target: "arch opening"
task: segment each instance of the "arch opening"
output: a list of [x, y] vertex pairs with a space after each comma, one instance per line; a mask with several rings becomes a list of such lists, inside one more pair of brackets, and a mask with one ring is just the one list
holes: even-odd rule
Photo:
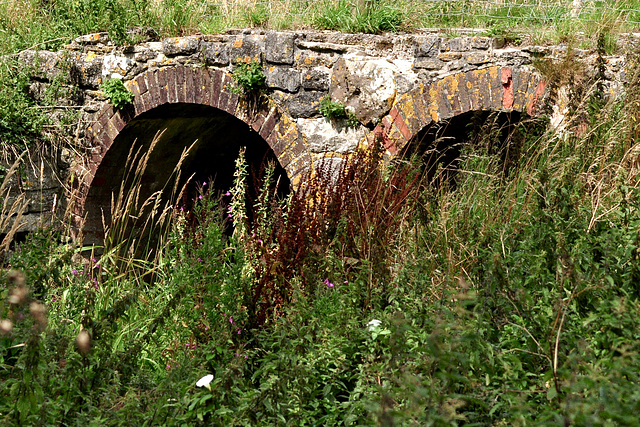
[[526, 113], [515, 111], [474, 110], [464, 113], [442, 121], [434, 122], [420, 130], [410, 141], [405, 148], [403, 158], [413, 157], [419, 163], [428, 182], [437, 186], [446, 185], [455, 187], [456, 176], [463, 153], [470, 148], [477, 149], [481, 148], [483, 153], [498, 157], [504, 176], [508, 175], [518, 163], [527, 138], [539, 133], [543, 127], [539, 126], [541, 119], [529, 117]]
[[[168, 204], [175, 181], [175, 171], [185, 148], [194, 145], [181, 164], [177, 188], [186, 190], [178, 202], [188, 209], [205, 181], [207, 190], [222, 194], [230, 189], [233, 183], [236, 159], [243, 148], [250, 172], [249, 183], [249, 198], [255, 197], [259, 178], [266, 165], [271, 161], [275, 166], [275, 177], [278, 184], [276, 191], [281, 197], [289, 193], [290, 181], [269, 144], [245, 123], [227, 112], [207, 105], [179, 103], [161, 105], [137, 116], [126, 125], [114, 140], [97, 169], [88, 192], [84, 207], [86, 218], [84, 230], [85, 244], [102, 245], [104, 237], [103, 222], [108, 225], [111, 221], [111, 196], [118, 193], [127, 173], [125, 166], [130, 153], [138, 150], [149, 155], [146, 168], [139, 181], [139, 199], [141, 203], [156, 192], [161, 192], [163, 201]], [[158, 133], [158, 140], [151, 151], [152, 142]]]

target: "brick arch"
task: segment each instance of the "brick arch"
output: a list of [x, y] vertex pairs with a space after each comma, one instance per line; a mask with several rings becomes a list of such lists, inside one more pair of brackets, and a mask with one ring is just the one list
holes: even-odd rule
[[73, 224], [78, 231], [82, 225], [87, 197], [97, 171], [104, 157], [116, 138], [129, 122], [144, 113], [162, 105], [176, 103], [183, 103], [205, 105], [224, 111], [241, 120], [264, 139], [274, 152], [281, 165], [286, 171], [294, 187], [298, 185], [300, 177], [311, 160], [302, 135], [298, 129], [295, 121], [271, 102], [265, 102], [255, 108], [251, 108], [242, 98], [228, 89], [234, 82], [229, 74], [217, 69], [176, 66], [147, 71], [126, 83], [127, 88], [134, 94], [132, 105], [121, 110], [114, 109], [108, 102], [95, 114], [95, 119], [86, 130], [86, 138], [91, 151], [88, 159], [74, 169], [70, 198], [74, 203]]
[[546, 84], [537, 72], [529, 68], [501, 67], [494, 66], [477, 70], [450, 75], [426, 85], [421, 83], [416, 89], [404, 94], [396, 100], [389, 113], [374, 130], [374, 135], [383, 142], [389, 154], [394, 155], [401, 151], [416, 134], [431, 123], [446, 120], [458, 115], [475, 110], [492, 110], [510, 112], [525, 112], [533, 116], [539, 112], [539, 107], [545, 95]]

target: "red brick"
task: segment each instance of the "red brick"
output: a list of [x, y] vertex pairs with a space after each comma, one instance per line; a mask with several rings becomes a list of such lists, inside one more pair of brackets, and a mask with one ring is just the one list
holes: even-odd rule
[[124, 127], [125, 127], [127, 123], [126, 122], [121, 116], [120, 111], [116, 111], [111, 118], [111, 122], [115, 128], [118, 132], [121, 132]]
[[224, 78], [224, 72], [217, 70], [212, 70], [211, 77], [211, 95], [209, 104], [213, 107], [219, 108], [219, 103], [222, 85]]
[[184, 67], [175, 67], [175, 74], [176, 82], [175, 80], [176, 96], [176, 102], [182, 103], [187, 102], [186, 99], [185, 85], [186, 79], [186, 71]]
[[512, 70], [509, 66], [501, 69], [501, 82], [503, 89], [502, 103], [502, 107], [506, 109], [511, 109], [513, 106], [513, 87]]
[[232, 82], [232, 78], [225, 73], [222, 79], [221, 78], [220, 87], [218, 105], [219, 109], [227, 111], [227, 106], [230, 95], [231, 95], [227, 87]]
[[546, 82], [541, 80], [538, 84], [531, 103], [527, 107], [527, 113], [531, 116], [535, 115], [538, 112], [536, 111], [539, 102], [542, 98], [546, 89]]
[[166, 69], [160, 69], [156, 71], [156, 79], [159, 91], [159, 105], [165, 104], [169, 102], [169, 97], [167, 84], [166, 79]]
[[177, 103], [176, 86], [176, 75], [174, 67], [165, 68], [164, 77], [166, 87], [167, 103]]
[[134, 80], [137, 84], [137, 86], [139, 89], [139, 93], [140, 95], [147, 91], [147, 87], [144, 74], [135, 78]]
[[273, 131], [277, 124], [281, 118], [281, 113], [277, 107], [273, 107], [266, 118], [264, 123], [260, 129], [259, 133], [262, 138], [266, 140]]

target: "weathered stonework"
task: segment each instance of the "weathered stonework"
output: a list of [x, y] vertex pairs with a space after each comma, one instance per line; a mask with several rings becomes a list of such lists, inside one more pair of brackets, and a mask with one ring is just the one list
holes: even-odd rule
[[[19, 55], [22, 60], [35, 66], [32, 93], [55, 78], [66, 77], [78, 93], [64, 104], [82, 110], [80, 124], [73, 139], [77, 154], [70, 174], [73, 191], [65, 196], [74, 202], [77, 225], [82, 221], [85, 198], [94, 182], [96, 172], [114, 140], [132, 119], [159, 106], [175, 103], [206, 105], [224, 111], [244, 122], [269, 144], [296, 186], [302, 174], [328, 158], [339, 164], [362, 143], [381, 141], [391, 156], [399, 153], [415, 135], [431, 123], [445, 120], [472, 110], [519, 111], [534, 115], [541, 111], [547, 95], [546, 84], [533, 66], [534, 58], [560, 59], [565, 55], [566, 47], [525, 46], [505, 48], [499, 41], [486, 37], [445, 38], [437, 34], [387, 35], [364, 35], [321, 32], [274, 32], [243, 30], [217, 35], [204, 35], [144, 41], [129, 47], [114, 47], [105, 33], [79, 37], [60, 52], [26, 51]], [[256, 109], [229, 90], [235, 63], [260, 60], [267, 78], [266, 107]], [[108, 104], [99, 88], [105, 78], [122, 78], [135, 97], [131, 107], [118, 112]], [[324, 96], [342, 102], [356, 115], [361, 125], [353, 128], [327, 121], [319, 115], [319, 100]], [[609, 91], [615, 92], [625, 77], [625, 57], [607, 57], [605, 74]], [[576, 56], [593, 70], [596, 56], [591, 52], [576, 50]], [[554, 111], [560, 115], [564, 110], [559, 106]]]

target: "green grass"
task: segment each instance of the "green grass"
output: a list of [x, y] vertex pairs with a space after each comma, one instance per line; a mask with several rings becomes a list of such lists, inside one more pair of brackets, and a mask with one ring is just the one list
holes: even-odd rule
[[422, 28], [448, 29], [461, 27], [491, 29], [495, 27], [507, 28], [511, 31], [528, 33], [541, 31], [555, 36], [558, 29], [570, 22], [573, 36], [582, 31], [588, 38], [605, 28], [615, 33], [634, 30], [640, 22], [640, 3], [633, 1], [586, 2], [578, 17], [571, 18], [571, 2], [536, 2], [517, 0], [510, 3], [487, 1], [401, 1], [375, 0], [364, 2], [341, 0], [310, 1], [306, 0], [282, 0], [270, 2], [257, 2], [246, 0], [199, 2], [192, 0], [97, 0], [57, 0], [43, 4], [35, 0], [13, 0], [0, 4], [0, 54], [15, 53], [28, 48], [56, 49], [80, 35], [106, 30], [117, 44], [136, 42], [136, 36], [127, 31], [133, 28], [152, 28], [163, 37], [199, 33], [214, 33], [233, 28], [258, 27], [278, 29], [295, 29], [312, 28], [371, 33], [410, 31]]
[[[640, 402], [637, 321], [640, 315], [640, 203], [637, 143], [640, 108], [636, 100], [637, 76], [631, 73], [628, 99], [604, 104], [596, 92], [574, 93], [580, 99], [563, 135], [547, 129], [544, 121], [522, 121], [504, 141], [491, 114], [482, 126], [470, 127], [455, 174], [440, 168], [426, 181], [417, 159], [410, 156], [384, 170], [378, 167], [382, 152], [363, 150], [346, 170], [309, 177], [303, 199], [277, 200], [268, 172], [251, 214], [247, 209], [247, 166], [240, 157], [234, 186], [223, 196], [202, 190], [191, 213], [174, 209], [171, 229], [154, 261], [131, 260], [125, 269], [121, 258], [79, 260], [77, 246], [59, 244], [62, 234], [51, 229], [32, 236], [6, 260], [15, 272], [4, 272], [0, 289], [0, 318], [12, 323], [0, 323], [0, 390], [0, 419], [4, 425], [48, 424], [153, 425], [351, 425], [356, 424], [479, 425], [632, 425]], [[90, 347], [75, 342], [82, 329], [90, 334]], [[207, 388], [195, 384], [208, 373], [214, 376]]]

